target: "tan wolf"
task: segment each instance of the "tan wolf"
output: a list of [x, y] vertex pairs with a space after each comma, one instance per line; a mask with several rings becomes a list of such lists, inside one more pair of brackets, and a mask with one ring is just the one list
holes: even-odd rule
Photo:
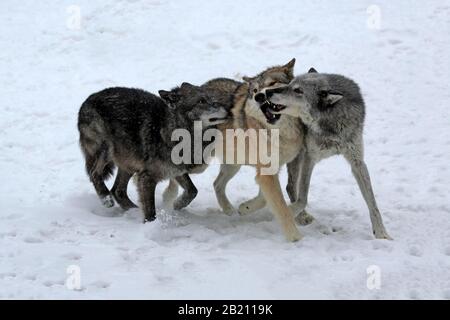
[[[284, 65], [269, 68], [254, 77], [243, 77], [244, 82], [238, 85], [234, 94], [234, 102], [231, 111], [233, 118], [217, 127], [222, 131], [223, 138], [222, 153], [215, 156], [222, 157], [220, 172], [214, 183], [214, 187], [219, 204], [225, 213], [231, 214], [234, 210], [225, 193], [226, 185], [237, 172], [242, 164], [250, 165], [256, 168], [256, 180], [260, 188], [258, 196], [240, 205], [238, 210], [242, 214], [246, 214], [262, 208], [268, 205], [274, 215], [280, 222], [286, 237], [290, 242], [300, 240], [301, 236], [295, 224], [294, 215], [283, 197], [278, 176], [279, 167], [291, 161], [296, 157], [303, 145], [304, 127], [300, 120], [288, 115], [275, 115], [269, 111], [269, 102], [265, 97], [265, 90], [279, 87], [290, 83], [294, 76], [293, 71], [296, 59], [292, 60]], [[278, 170], [272, 174], [264, 174], [264, 168], [271, 166], [259, 155], [259, 148], [265, 144], [271, 144], [273, 137], [270, 133], [263, 137], [257, 136], [257, 146], [251, 145], [248, 135], [236, 134], [231, 137], [226, 132], [230, 129], [240, 129], [241, 133], [250, 129], [269, 132], [272, 128], [279, 132], [276, 147], [273, 151], [278, 152]], [[215, 87], [219, 86], [227, 79], [214, 79], [205, 84]], [[245, 154], [245, 163], [229, 161], [236, 160], [239, 153]], [[256, 158], [256, 162], [248, 161]], [[244, 143], [238, 143], [243, 138]], [[229, 159], [230, 153], [234, 159]], [[226, 84], [231, 86], [231, 82]]]

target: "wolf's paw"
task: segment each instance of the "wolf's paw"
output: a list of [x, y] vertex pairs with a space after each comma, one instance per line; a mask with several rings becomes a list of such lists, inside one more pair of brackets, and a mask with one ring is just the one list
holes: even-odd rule
[[110, 195], [108, 195], [106, 196], [102, 198], [101, 197], [101, 201], [103, 205], [104, 206], [108, 208], [109, 208], [113, 207], [115, 203], [113, 197]]
[[223, 206], [222, 211], [223, 213], [229, 216], [233, 215], [235, 212], [236, 214], [236, 212], [235, 208], [231, 205], [228, 206], [224, 207]]
[[384, 228], [379, 230], [374, 230], [373, 232], [376, 239], [380, 239], [393, 240], [393, 238], [389, 236], [389, 235], [385, 229]]
[[144, 224], [147, 223], [151, 222], [156, 220], [156, 216], [146, 216], [143, 221]]
[[265, 202], [263, 198], [257, 197], [243, 203], [239, 205], [238, 212], [242, 215], [246, 215], [254, 212], [260, 209], [261, 209], [265, 206]]
[[295, 215], [293, 216], [299, 215], [303, 212], [304, 212], [306, 207], [306, 203], [302, 201], [298, 200], [295, 202], [290, 204], [289, 207], [292, 212]]
[[302, 239], [303, 237], [295, 226], [294, 227], [290, 229], [292, 230], [286, 231], [285, 236], [286, 234], [286, 239], [290, 242], [296, 242]]
[[176, 210], [180, 210], [184, 208], [189, 204], [185, 202], [187, 201], [185, 201], [181, 199], [178, 199], [174, 202], [173, 207]]
[[246, 215], [251, 213], [255, 211], [248, 202], [243, 202], [245, 203], [240, 204], [238, 208], [238, 213], [241, 215]]
[[129, 202], [125, 202], [119, 203], [120, 207], [125, 211], [136, 208], [138, 208], [138, 206], [132, 202], [131, 201]]
[[305, 226], [311, 224], [315, 219], [314, 217], [305, 211], [300, 212], [295, 218], [296, 222], [300, 225]]

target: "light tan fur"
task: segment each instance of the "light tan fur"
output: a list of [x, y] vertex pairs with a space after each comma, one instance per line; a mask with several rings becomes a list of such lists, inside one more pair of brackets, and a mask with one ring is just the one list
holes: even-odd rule
[[[284, 115], [273, 125], [268, 123], [259, 105], [254, 99], [254, 95], [268, 88], [268, 83], [273, 83], [274, 79], [273, 74], [282, 72], [286, 72], [286, 66], [270, 68], [258, 76], [260, 81], [257, 92], [249, 92], [250, 85], [246, 82], [236, 91], [233, 110], [232, 108], [233, 119], [219, 126], [223, 136], [222, 155], [218, 154], [215, 156], [222, 156], [221, 163], [229, 163], [231, 159], [226, 159], [227, 151], [227, 145], [231, 145], [235, 147], [232, 153], [236, 159], [238, 151], [245, 153], [246, 165], [250, 165], [256, 167], [256, 181], [260, 188], [260, 193], [258, 197], [247, 202], [254, 205], [253, 210], [263, 207], [267, 204], [274, 215], [280, 222], [286, 237], [289, 241], [296, 241], [302, 238], [295, 224], [294, 216], [289, 207], [286, 203], [282, 193], [278, 176], [278, 172], [272, 175], [264, 175], [261, 169], [268, 165], [261, 163], [259, 156], [258, 147], [255, 148], [249, 145], [249, 140], [245, 139], [245, 143], [236, 147], [236, 137], [233, 144], [227, 144], [226, 129], [256, 129], [254, 130], [264, 129], [268, 130], [273, 129], [279, 129], [279, 167], [291, 161], [299, 152], [303, 143], [303, 128], [299, 119]], [[258, 141], [257, 147], [262, 143], [268, 143], [270, 146], [271, 138], [269, 134], [264, 141]], [[256, 164], [247, 161], [252, 158], [257, 160]], [[291, 72], [293, 67], [293, 62], [289, 67], [289, 72]], [[244, 150], [237, 150], [238, 147], [246, 149]], [[257, 154], [249, 154], [253, 152], [257, 152]], [[252, 81], [252, 77], [248, 80]]]

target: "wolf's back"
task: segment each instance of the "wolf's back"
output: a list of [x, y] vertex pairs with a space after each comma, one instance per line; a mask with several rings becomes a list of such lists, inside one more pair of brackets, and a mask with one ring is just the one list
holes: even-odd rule
[[232, 79], [224, 78], [217, 78], [210, 80], [203, 84], [202, 86], [210, 89], [214, 89], [218, 90], [232, 94], [238, 87], [242, 83]]

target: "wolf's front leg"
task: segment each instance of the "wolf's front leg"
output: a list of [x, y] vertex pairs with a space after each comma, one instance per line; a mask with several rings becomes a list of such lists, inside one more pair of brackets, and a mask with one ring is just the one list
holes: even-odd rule
[[142, 205], [142, 209], [144, 213], [144, 223], [152, 221], [156, 219], [155, 198], [155, 191], [158, 180], [153, 175], [146, 171], [143, 171], [138, 174], [138, 189], [140, 201]]
[[292, 204], [293, 203], [298, 199], [298, 181], [300, 173], [301, 164], [303, 159], [304, 153], [304, 149], [302, 149], [299, 153], [292, 161], [287, 164], [288, 182], [286, 188], [287, 193]]
[[282, 226], [285, 235], [288, 241], [299, 241], [302, 237], [296, 226], [293, 214], [286, 203], [282, 193], [281, 187], [279, 182], [278, 175], [261, 175], [258, 169], [258, 174], [256, 178], [259, 185], [269, 207], [276, 218], [278, 219]]
[[314, 217], [308, 214], [305, 209], [307, 204], [308, 196], [310, 185], [311, 178], [313, 170], [315, 163], [307, 152], [305, 152], [302, 157], [300, 165], [299, 172], [300, 177], [298, 181], [298, 196], [295, 202], [290, 205], [291, 209], [296, 217], [296, 221], [301, 225], [308, 225], [314, 221]]
[[392, 240], [392, 239], [387, 232], [384, 226], [381, 215], [377, 206], [374, 194], [372, 188], [369, 173], [365, 162], [353, 153], [343, 155], [351, 165], [352, 172], [357, 182], [362, 194], [364, 199], [368, 206], [374, 235], [378, 239], [385, 239]]
[[198, 193], [197, 189], [190, 178], [188, 174], [184, 174], [181, 176], [179, 176], [174, 179], [178, 182], [178, 183], [184, 190], [184, 191], [181, 196], [178, 197], [174, 203], [174, 208], [175, 210], [179, 210], [189, 205], [195, 198]]
[[169, 184], [162, 194], [163, 200], [164, 205], [167, 206], [173, 203], [176, 198], [178, 194], [178, 184], [175, 179], [170, 179]]
[[240, 168], [240, 165], [221, 164], [220, 169], [219, 175], [217, 177], [214, 182], [214, 188], [217, 200], [223, 212], [229, 215], [233, 213], [234, 209], [232, 205], [226, 195], [226, 187], [229, 181], [236, 175]]

